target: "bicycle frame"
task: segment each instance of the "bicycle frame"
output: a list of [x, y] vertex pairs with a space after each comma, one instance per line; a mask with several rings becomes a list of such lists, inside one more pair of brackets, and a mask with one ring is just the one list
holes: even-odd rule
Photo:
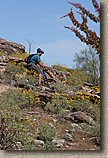
[[[45, 80], [47, 80], [48, 79], [45, 73], [45, 71], [44, 71], [40, 74], [42, 74], [41, 80], [42, 78]], [[46, 73], [47, 73], [47, 72], [46, 71]], [[44, 77], [45, 77], [46, 78], [44, 78]]]
[[44, 71], [41, 73], [42, 75], [41, 79], [42, 78], [45, 76], [45, 72]]
[[[56, 83], [56, 79], [55, 81], [51, 75], [49, 75], [51, 74], [43, 70], [44, 71], [40, 74], [42, 74], [41, 79], [43, 78], [43, 83], [47, 84], [48, 87], [50, 87], [51, 82], [52, 82]], [[47, 78], [46, 74], [44, 73], [46, 72], [51, 78]], [[33, 78], [37, 78], [34, 76], [33, 74]], [[30, 84], [31, 84], [31, 83], [30, 82]]]
[[[41, 73], [42, 75], [41, 79], [42, 77], [43, 79], [44, 75], [46, 80], [47, 78], [44, 71]], [[32, 77], [35, 78], [35, 76]]]

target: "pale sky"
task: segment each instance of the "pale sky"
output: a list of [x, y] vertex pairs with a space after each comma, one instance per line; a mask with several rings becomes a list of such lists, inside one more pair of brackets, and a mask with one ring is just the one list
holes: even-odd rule
[[[28, 53], [28, 44], [25, 40], [33, 41], [32, 48], [32, 53], [35, 53], [37, 48], [39, 47], [45, 51], [45, 53], [42, 57], [42, 60], [50, 66], [53, 64], [58, 63], [67, 65], [67, 66], [72, 68], [73, 66], [73, 62], [74, 54], [87, 47], [86, 44], [82, 43], [75, 35], [72, 31], [69, 30], [64, 28], [64, 26], [72, 26], [72, 23], [68, 16], [67, 18], [60, 19], [60, 17], [70, 12], [72, 5], [68, 4], [66, 0], [11, 0], [0, 0], [0, 22], [1, 20], [0, 29], [0, 37], [12, 42], [17, 42], [21, 44], [25, 45], [26, 50]], [[90, 11], [96, 15], [95, 11], [92, 4], [92, 0], [72, 0], [69, 2], [72, 2], [81, 3], [86, 9]], [[89, 28], [96, 31], [99, 37], [100, 35], [100, 23], [97, 24], [91, 21], [89, 21]], [[80, 15], [79, 17], [76, 13], [76, 18], [78, 18], [78, 20], [81, 20]], [[72, 11], [76, 12], [76, 8]], [[100, 4], [99, 0], [96, 1]]]

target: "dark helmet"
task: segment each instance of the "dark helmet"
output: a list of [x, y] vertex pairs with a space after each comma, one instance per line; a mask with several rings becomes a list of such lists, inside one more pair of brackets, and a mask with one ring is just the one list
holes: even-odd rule
[[38, 47], [37, 52], [42, 52], [40, 53], [44, 54], [44, 51], [39, 48]]

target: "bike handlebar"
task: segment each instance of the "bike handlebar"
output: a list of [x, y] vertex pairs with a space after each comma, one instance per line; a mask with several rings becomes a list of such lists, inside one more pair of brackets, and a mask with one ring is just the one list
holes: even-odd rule
[[44, 71], [43, 69], [43, 73], [45, 71], [49, 71], [48, 70], [46, 67]]

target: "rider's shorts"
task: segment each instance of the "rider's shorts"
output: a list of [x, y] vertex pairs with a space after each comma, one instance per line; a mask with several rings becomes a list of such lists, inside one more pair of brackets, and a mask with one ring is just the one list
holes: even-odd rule
[[33, 62], [32, 64], [28, 64], [27, 67], [28, 70], [32, 70], [31, 69], [36, 71], [37, 73], [41, 73], [41, 71], [38, 65], [35, 65]]

